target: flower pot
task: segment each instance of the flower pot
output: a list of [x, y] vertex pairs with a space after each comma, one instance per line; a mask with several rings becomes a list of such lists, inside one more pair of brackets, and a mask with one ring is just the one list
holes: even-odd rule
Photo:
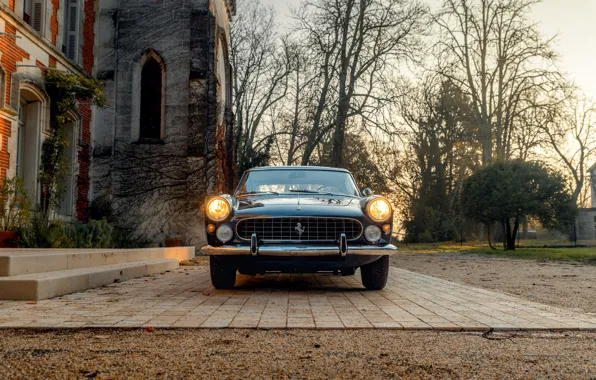
[[0, 248], [15, 248], [19, 247], [17, 242], [19, 238], [16, 231], [0, 231]]
[[181, 247], [182, 245], [182, 239], [176, 238], [169, 238], [165, 240], [165, 246], [168, 247]]

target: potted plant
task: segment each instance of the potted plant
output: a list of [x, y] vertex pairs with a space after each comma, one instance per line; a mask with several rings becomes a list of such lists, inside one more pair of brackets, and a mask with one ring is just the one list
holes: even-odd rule
[[177, 234], [176, 236], [168, 238], [165, 239], [165, 246], [168, 247], [181, 247], [182, 245], [182, 239]]
[[13, 248], [17, 246], [18, 234], [18, 230], [26, 227], [30, 219], [30, 211], [31, 205], [26, 192], [22, 179], [15, 177], [11, 179], [4, 179], [0, 188], [0, 248]]

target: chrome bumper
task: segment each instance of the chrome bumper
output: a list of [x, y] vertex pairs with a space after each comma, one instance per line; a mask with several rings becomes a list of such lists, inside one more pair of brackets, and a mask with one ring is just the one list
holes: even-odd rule
[[260, 256], [273, 256], [290, 257], [294, 256], [298, 257], [305, 256], [344, 256], [348, 254], [377, 256], [397, 254], [397, 247], [393, 245], [389, 244], [383, 246], [361, 245], [349, 245], [345, 253], [342, 254], [340, 247], [332, 245], [296, 245], [288, 244], [270, 245], [264, 244], [259, 246], [257, 252], [251, 253], [251, 246], [247, 245], [232, 245], [217, 247], [207, 245], [200, 249], [206, 255], [236, 255], [241, 256], [245, 255]]

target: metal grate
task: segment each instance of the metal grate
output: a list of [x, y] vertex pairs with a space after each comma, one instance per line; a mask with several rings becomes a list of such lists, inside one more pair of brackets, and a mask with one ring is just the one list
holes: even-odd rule
[[256, 218], [244, 220], [239, 222], [236, 229], [238, 236], [242, 239], [250, 240], [251, 234], [256, 233], [259, 240], [270, 241], [337, 241], [342, 233], [345, 233], [348, 240], [355, 240], [359, 238], [362, 233], [362, 227], [361, 223], [354, 219], [334, 218]]

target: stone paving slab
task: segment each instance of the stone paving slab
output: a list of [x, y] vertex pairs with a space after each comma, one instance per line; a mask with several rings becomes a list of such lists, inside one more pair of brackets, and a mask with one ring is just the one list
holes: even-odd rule
[[100, 327], [133, 328], [151, 326], [159, 328], [248, 328], [357, 329], [368, 328], [465, 331], [508, 330], [596, 330], [596, 316], [577, 313], [533, 302], [505, 294], [477, 288], [395, 268], [390, 268], [390, 277], [387, 287], [381, 291], [368, 291], [362, 286], [359, 275], [348, 277], [309, 274], [301, 275], [271, 274], [257, 277], [239, 276], [235, 290], [219, 291], [211, 287], [208, 266], [183, 267], [162, 275], [141, 278], [35, 303], [20, 301], [0, 301], [0, 328], [85, 328]]

